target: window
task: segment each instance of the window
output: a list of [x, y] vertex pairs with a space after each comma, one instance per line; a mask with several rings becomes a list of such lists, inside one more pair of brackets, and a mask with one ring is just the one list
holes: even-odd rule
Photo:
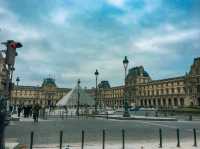
[[159, 95], [159, 90], [156, 90], [156, 95]]
[[143, 100], [139, 101], [141, 102], [141, 106], [143, 106]]
[[166, 106], [166, 101], [167, 100], [163, 99], [163, 106]]
[[184, 106], [184, 99], [182, 98], [180, 98], [180, 105], [183, 106]]
[[166, 91], [166, 94], [169, 94], [169, 89], [167, 87]]
[[180, 93], [180, 88], [178, 86], [177, 90], [177, 93]]
[[200, 85], [198, 85], [197, 88], [197, 93], [199, 93], [200, 95]]
[[151, 106], [151, 100], [149, 100], [149, 106]]
[[168, 99], [168, 105], [171, 106], [172, 104], [172, 103], [171, 99]]
[[158, 104], [160, 107], [161, 103], [161, 100], [159, 98], [158, 100]]
[[154, 106], [156, 106], [156, 100], [154, 98], [153, 101]]
[[145, 98], [145, 102], [144, 100], [145, 103], [145, 106], [147, 106], [147, 100]]
[[171, 89], [172, 93], [173, 95], [174, 93], [174, 88]]
[[178, 106], [178, 102], [177, 98], [174, 98], [174, 105], [177, 106]]

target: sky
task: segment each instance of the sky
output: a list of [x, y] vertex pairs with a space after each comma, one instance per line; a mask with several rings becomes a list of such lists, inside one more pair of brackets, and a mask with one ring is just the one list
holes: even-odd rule
[[[86, 86], [89, 88], [95, 86], [95, 77], [94, 73], [97, 68], [99, 72], [98, 81], [104, 80], [108, 80], [112, 86], [122, 85], [124, 77], [124, 70], [122, 62], [126, 55], [129, 60], [129, 68], [142, 65], [150, 75], [152, 79], [160, 79], [184, 75], [189, 70], [194, 58], [200, 56], [200, 0], [0, 0], [0, 42], [6, 41], [10, 39], [23, 43], [23, 48], [17, 49], [18, 53], [15, 66], [14, 79], [18, 76], [20, 77], [20, 85], [41, 85], [43, 79], [47, 77], [54, 77], [58, 87], [74, 87], [78, 79], [80, 78], [82, 86]], [[0, 49], [5, 49], [3, 45], [0, 45]]]

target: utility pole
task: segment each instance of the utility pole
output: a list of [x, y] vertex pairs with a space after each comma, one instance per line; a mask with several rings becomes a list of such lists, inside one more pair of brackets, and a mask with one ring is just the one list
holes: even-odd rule
[[22, 47], [22, 44], [18, 42], [16, 42], [12, 40], [9, 40], [6, 42], [1, 43], [6, 46], [6, 50], [2, 50], [1, 52], [5, 52], [6, 57], [5, 55], [6, 73], [6, 77], [5, 82], [0, 82], [3, 84], [5, 84], [4, 88], [4, 92], [2, 96], [1, 102], [3, 106], [0, 107], [0, 149], [5, 149], [4, 134], [5, 127], [8, 123], [9, 112], [11, 96], [11, 91], [13, 87], [12, 79], [13, 77], [13, 71], [15, 70], [14, 66], [15, 62], [15, 58], [17, 55], [16, 49]]

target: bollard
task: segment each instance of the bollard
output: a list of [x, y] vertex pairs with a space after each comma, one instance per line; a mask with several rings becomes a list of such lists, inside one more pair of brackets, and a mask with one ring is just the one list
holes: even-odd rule
[[177, 134], [177, 147], [180, 147], [180, 134], [179, 129], [176, 130]]
[[162, 148], [162, 129], [160, 127], [159, 131], [159, 135], [160, 141], [159, 148]]
[[125, 149], [125, 131], [126, 130], [122, 129], [122, 149]]
[[193, 131], [194, 137], [194, 145], [193, 146], [197, 147], [197, 142], [196, 133], [196, 129], [194, 127]]
[[60, 131], [60, 149], [62, 149], [62, 145], [63, 135], [63, 131]]
[[103, 137], [102, 139], [103, 143], [102, 148], [105, 149], [105, 131], [104, 129], [102, 133], [103, 133], [102, 136], [103, 134], [102, 138]]
[[84, 131], [82, 129], [82, 140], [81, 149], [84, 149]]
[[30, 149], [34, 148], [33, 147], [33, 141], [34, 133], [35, 132], [31, 131], [30, 140]]

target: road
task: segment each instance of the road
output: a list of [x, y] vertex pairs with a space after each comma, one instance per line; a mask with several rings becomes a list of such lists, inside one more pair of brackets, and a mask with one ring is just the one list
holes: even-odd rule
[[166, 122], [144, 121], [138, 121], [134, 120], [128, 121], [108, 120], [104, 119], [69, 119], [67, 120], [45, 121], [40, 121], [39, 123], [35, 124], [31, 121], [17, 122], [13, 122], [7, 127], [6, 132], [6, 140], [12, 139], [16, 139], [17, 142], [28, 144], [30, 143], [30, 132], [34, 130], [34, 144], [38, 144], [59, 143], [59, 131], [63, 129], [63, 142], [68, 143], [79, 143], [81, 140], [81, 131], [84, 130], [85, 132], [85, 142], [97, 142], [101, 143], [102, 137], [102, 130], [105, 129], [106, 131], [106, 142], [121, 142], [121, 130], [125, 129], [126, 142], [137, 142], [141, 141], [154, 142], [159, 142], [158, 131], [159, 128], [162, 128], [163, 132], [163, 139], [165, 142], [172, 141], [176, 141], [176, 129], [179, 128], [180, 130], [180, 134], [181, 142], [188, 140], [193, 140], [193, 128], [197, 128], [197, 137], [200, 137], [200, 121], [180, 121]]

